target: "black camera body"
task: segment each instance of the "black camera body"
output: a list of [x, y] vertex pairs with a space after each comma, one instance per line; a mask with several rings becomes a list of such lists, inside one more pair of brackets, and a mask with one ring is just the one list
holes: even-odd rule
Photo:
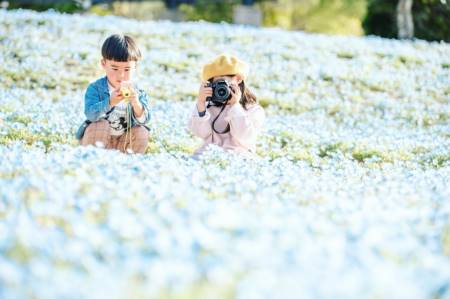
[[207, 99], [206, 100], [211, 102], [218, 106], [225, 105], [230, 98], [232, 97], [231, 88], [230, 84], [225, 80], [218, 80], [218, 81], [211, 83], [208, 84], [208, 87], [212, 87], [212, 91], [213, 91], [212, 97], [207, 97]]

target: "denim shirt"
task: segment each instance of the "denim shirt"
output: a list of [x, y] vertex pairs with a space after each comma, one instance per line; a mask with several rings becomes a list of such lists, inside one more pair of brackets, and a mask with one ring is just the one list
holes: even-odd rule
[[[79, 141], [84, 136], [84, 131], [89, 124], [106, 118], [106, 113], [111, 109], [109, 103], [110, 99], [110, 95], [108, 87], [107, 77], [105, 76], [90, 84], [87, 89], [85, 95], [85, 105], [84, 110], [87, 120], [81, 125], [76, 134], [76, 137]], [[148, 95], [144, 91], [134, 86], [134, 87], [137, 92], [139, 102], [143, 105], [145, 117], [145, 122], [139, 122], [132, 112], [131, 127], [141, 125], [148, 129], [149, 129], [147, 125], [150, 120], [149, 103]], [[130, 109], [132, 109], [131, 103], [128, 103]]]

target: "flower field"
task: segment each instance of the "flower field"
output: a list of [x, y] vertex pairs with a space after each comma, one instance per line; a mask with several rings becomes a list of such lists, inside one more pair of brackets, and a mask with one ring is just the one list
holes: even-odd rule
[[[400, 41], [369, 37], [328, 36], [222, 24], [137, 21], [123, 18], [0, 10], [0, 298], [177, 298], [409, 298], [450, 299], [450, 44], [419, 41]], [[108, 34], [126, 32], [137, 39], [145, 57], [138, 65], [140, 85], [151, 95], [151, 143], [145, 155], [125, 155], [115, 151], [78, 147], [74, 135], [83, 118], [83, 94], [89, 82], [103, 75], [99, 64], [101, 44]], [[266, 123], [258, 142], [258, 158], [246, 159], [213, 146], [196, 160], [191, 155], [200, 142], [189, 133], [186, 126], [198, 90], [201, 65], [223, 51], [236, 54], [251, 65], [249, 84], [266, 110]]]

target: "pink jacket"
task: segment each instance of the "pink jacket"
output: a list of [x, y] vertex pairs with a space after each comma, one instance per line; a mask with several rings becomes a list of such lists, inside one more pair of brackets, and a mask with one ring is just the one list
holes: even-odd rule
[[247, 111], [239, 103], [232, 105], [227, 105], [222, 113], [215, 123], [215, 127], [216, 131], [221, 132], [225, 130], [229, 122], [231, 131], [223, 134], [218, 134], [212, 130], [211, 124], [222, 108], [214, 106], [207, 108], [205, 116], [199, 117], [196, 105], [189, 121], [189, 127], [194, 135], [203, 139], [203, 144], [200, 148], [196, 150], [195, 154], [201, 153], [207, 145], [214, 144], [222, 147], [225, 149], [248, 154], [256, 154], [256, 139], [265, 119], [265, 114], [263, 108], [257, 104], [247, 106]]

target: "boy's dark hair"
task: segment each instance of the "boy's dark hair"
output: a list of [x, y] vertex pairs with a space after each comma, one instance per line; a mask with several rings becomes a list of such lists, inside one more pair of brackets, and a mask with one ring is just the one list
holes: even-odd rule
[[137, 61], [141, 59], [141, 53], [136, 43], [133, 38], [127, 35], [115, 34], [108, 37], [104, 42], [102, 48], [102, 55], [104, 59], [116, 61], [121, 62], [133, 61]]

